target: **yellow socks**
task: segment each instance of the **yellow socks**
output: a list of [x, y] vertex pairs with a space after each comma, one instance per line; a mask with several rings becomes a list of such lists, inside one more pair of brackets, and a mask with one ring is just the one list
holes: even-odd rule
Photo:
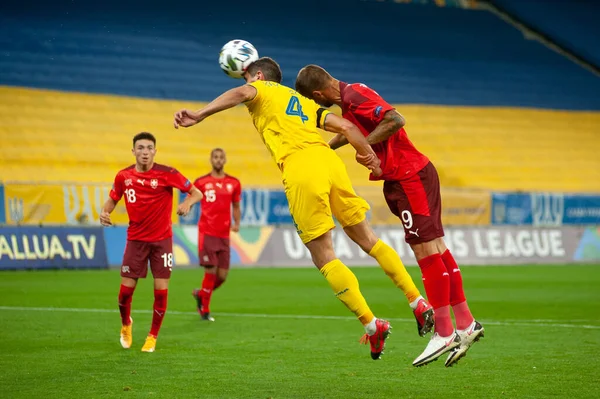
[[376, 259], [381, 267], [392, 280], [396, 286], [402, 290], [410, 303], [414, 301], [421, 295], [407, 271], [396, 251], [379, 239], [368, 254]]
[[337, 298], [351, 311], [356, 315], [363, 325], [369, 324], [374, 318], [374, 314], [370, 309], [360, 291], [358, 280], [351, 270], [342, 263], [339, 259], [335, 259], [324, 266], [320, 271], [327, 280], [334, 292]]

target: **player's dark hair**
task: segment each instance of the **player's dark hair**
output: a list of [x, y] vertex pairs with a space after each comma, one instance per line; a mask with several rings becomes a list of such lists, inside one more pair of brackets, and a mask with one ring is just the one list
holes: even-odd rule
[[135, 147], [136, 142], [139, 140], [148, 140], [152, 141], [156, 146], [156, 139], [153, 134], [152, 134], [148, 132], [143, 132], [136, 134], [133, 138], [133, 146]]
[[224, 149], [217, 147], [212, 150], [210, 156], [211, 154], [211, 158], [215, 152], [222, 152], [224, 155], [225, 153]]
[[259, 70], [263, 73], [265, 80], [274, 82], [281, 83], [282, 79], [282, 72], [280, 67], [278, 63], [271, 58], [267, 57], [261, 57], [256, 61], [249, 65], [246, 71], [253, 77]]
[[313, 99], [313, 91], [325, 89], [330, 81], [334, 78], [323, 68], [317, 65], [307, 65], [299, 71], [295, 84], [296, 91], [308, 98]]

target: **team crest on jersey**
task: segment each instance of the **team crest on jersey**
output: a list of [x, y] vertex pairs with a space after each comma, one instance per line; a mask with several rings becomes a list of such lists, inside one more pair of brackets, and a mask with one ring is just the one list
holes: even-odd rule
[[151, 182], [151, 186], [154, 190], [155, 189], [158, 187], [158, 180], [156, 179], [152, 179]]
[[132, 179], [127, 179], [124, 181], [124, 185], [127, 186], [131, 186], [133, 184]]
[[211, 183], [207, 183], [205, 187], [205, 189], [211, 189], [213, 188], [213, 184]]
[[233, 185], [229, 183], [226, 186], [227, 191], [230, 192], [233, 190]]

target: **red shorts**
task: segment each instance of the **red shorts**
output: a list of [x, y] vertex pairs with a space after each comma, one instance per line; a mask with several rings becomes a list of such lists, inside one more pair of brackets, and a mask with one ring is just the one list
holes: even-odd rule
[[405, 232], [405, 241], [409, 244], [417, 244], [431, 241], [444, 235], [441, 218], [441, 206], [440, 185], [437, 172], [431, 161], [421, 170], [417, 174], [406, 180], [400, 181], [385, 181], [383, 189], [384, 196], [392, 213], [401, 219]]
[[199, 233], [198, 238], [198, 258], [201, 266], [214, 266], [225, 269], [229, 269], [230, 265], [230, 239], [207, 235]]
[[140, 278], [146, 278], [149, 264], [153, 278], [170, 279], [173, 263], [172, 236], [163, 240], [157, 242], [127, 241], [122, 263], [121, 272], [121, 277]]

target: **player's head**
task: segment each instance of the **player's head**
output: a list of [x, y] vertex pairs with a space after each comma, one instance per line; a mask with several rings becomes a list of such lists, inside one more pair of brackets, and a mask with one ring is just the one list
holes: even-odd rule
[[132, 152], [136, 159], [136, 163], [140, 166], [149, 166], [153, 164], [154, 157], [156, 153], [156, 138], [150, 133], [146, 132], [142, 132], [135, 135], [133, 139], [133, 147]]
[[244, 74], [244, 78], [248, 84], [259, 80], [272, 81], [277, 83], [281, 83], [282, 79], [282, 72], [280, 67], [278, 63], [272, 59], [268, 57], [263, 57], [249, 65]]
[[226, 162], [226, 156], [225, 151], [221, 148], [216, 148], [211, 151], [210, 161], [213, 169], [213, 171], [220, 173], [223, 169]]
[[335, 90], [332, 90], [336, 81], [325, 69], [317, 65], [307, 65], [299, 71], [295, 85], [296, 91], [308, 98], [312, 99], [320, 105], [327, 107], [331, 107], [334, 103], [333, 100], [335, 97]]

